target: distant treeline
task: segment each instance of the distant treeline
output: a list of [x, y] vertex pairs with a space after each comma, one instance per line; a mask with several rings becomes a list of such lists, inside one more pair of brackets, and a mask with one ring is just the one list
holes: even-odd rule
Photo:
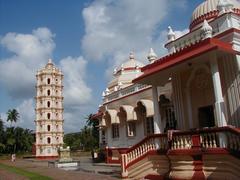
[[7, 112], [7, 121], [10, 121], [11, 125], [10, 127], [5, 127], [3, 121], [0, 116], [0, 154], [18, 153], [21, 152], [31, 152], [32, 146], [32, 145], [34, 142], [34, 135], [32, 130], [26, 129], [19, 127], [13, 127], [12, 125], [13, 121], [15, 124], [19, 118], [19, 114], [16, 109], [12, 109]]
[[76, 150], [82, 150], [87, 151], [95, 149], [99, 148], [98, 147], [99, 141], [99, 137], [98, 126], [99, 124], [97, 120], [92, 119], [92, 114], [91, 114], [85, 118], [87, 123], [87, 125], [78, 132], [74, 133], [65, 134], [64, 138], [64, 142], [66, 146], [70, 146], [71, 150], [75, 151]]

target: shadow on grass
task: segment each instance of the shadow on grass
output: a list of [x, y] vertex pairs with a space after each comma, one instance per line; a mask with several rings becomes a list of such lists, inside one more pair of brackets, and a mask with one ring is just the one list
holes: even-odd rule
[[2, 169], [6, 170], [10, 172], [12, 172], [16, 174], [21, 175], [30, 179], [31, 180], [52, 180], [52, 178], [45, 176], [43, 176], [37, 173], [27, 171], [23, 169], [7, 165], [3, 164], [0, 163], [0, 169]]

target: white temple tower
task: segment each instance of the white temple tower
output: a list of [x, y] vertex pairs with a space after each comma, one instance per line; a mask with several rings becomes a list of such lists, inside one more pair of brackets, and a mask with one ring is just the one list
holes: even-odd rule
[[62, 83], [63, 79], [63, 73], [59, 69], [55, 67], [50, 58], [46, 66], [42, 69], [38, 71], [36, 76], [37, 82], [36, 91], [37, 89], [36, 104], [36, 121], [35, 119], [36, 127], [36, 157], [43, 158], [54, 157], [58, 157], [58, 148], [63, 145], [63, 97], [62, 92], [63, 94], [63, 87]]

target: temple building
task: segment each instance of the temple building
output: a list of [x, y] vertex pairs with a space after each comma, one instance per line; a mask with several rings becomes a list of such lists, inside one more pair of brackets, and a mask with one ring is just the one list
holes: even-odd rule
[[[102, 95], [103, 97], [103, 105], [99, 108], [101, 118], [100, 121], [100, 143], [101, 147], [107, 147], [108, 153], [113, 154], [107, 158], [107, 162], [112, 163], [118, 163], [120, 162], [118, 150], [127, 148], [134, 145], [148, 135], [154, 134], [155, 125], [153, 119], [154, 113], [153, 98], [152, 100], [153, 94], [151, 85], [132, 84], [132, 80], [140, 76], [142, 73], [140, 69], [144, 66], [142, 63], [136, 60], [133, 53], [131, 52], [128, 60], [119, 67], [114, 69], [112, 81], [109, 82], [108, 86]], [[166, 118], [171, 118], [172, 106], [169, 99], [170, 93], [170, 83], [169, 83], [163, 87], [159, 87], [158, 92], [162, 98], [168, 102], [165, 111], [168, 113]], [[148, 59], [151, 63], [157, 57], [152, 48], [148, 54]]]
[[36, 76], [37, 82], [36, 89], [37, 93], [36, 98], [36, 118], [35, 122], [36, 126], [36, 158], [43, 158], [58, 157], [58, 150], [63, 144], [63, 134], [64, 136], [63, 127], [63, 84], [62, 86], [63, 78], [63, 73], [57, 68], [53, 64], [51, 58], [45, 67], [37, 72]]
[[[129, 61], [114, 71], [114, 77], [103, 94], [103, 103], [93, 118], [100, 122], [100, 146], [106, 149], [106, 162], [111, 163], [121, 163], [123, 178], [138, 179], [240, 179], [240, 57], [240, 3], [236, 0], [204, 0], [193, 12], [188, 33], [176, 39], [173, 28], [169, 27], [167, 36], [168, 40], [165, 45], [168, 51], [168, 55], [158, 58], [152, 49], [148, 57], [150, 63], [144, 66], [134, 60], [131, 53]], [[126, 79], [131, 82], [125, 83]]]

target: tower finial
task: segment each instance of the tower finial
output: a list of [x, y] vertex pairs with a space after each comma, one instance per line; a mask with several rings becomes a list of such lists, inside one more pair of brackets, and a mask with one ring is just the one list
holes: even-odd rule
[[176, 36], [174, 32], [171, 27], [172, 26], [168, 26], [168, 31], [167, 38], [168, 36], [168, 41], [174, 41], [176, 38]]
[[129, 57], [130, 60], [135, 60], [134, 54], [133, 51], [131, 51]]
[[52, 64], [52, 59], [50, 57], [48, 60], [49, 65], [50, 64]]
[[205, 19], [202, 26], [201, 31], [201, 35], [203, 40], [209, 38], [213, 37], [212, 36], [212, 33], [213, 29], [212, 28], [209, 24], [206, 19]]
[[157, 59], [157, 56], [153, 49], [154, 48], [150, 48], [149, 54], [148, 54], [147, 58], [151, 64], [152, 63]]

